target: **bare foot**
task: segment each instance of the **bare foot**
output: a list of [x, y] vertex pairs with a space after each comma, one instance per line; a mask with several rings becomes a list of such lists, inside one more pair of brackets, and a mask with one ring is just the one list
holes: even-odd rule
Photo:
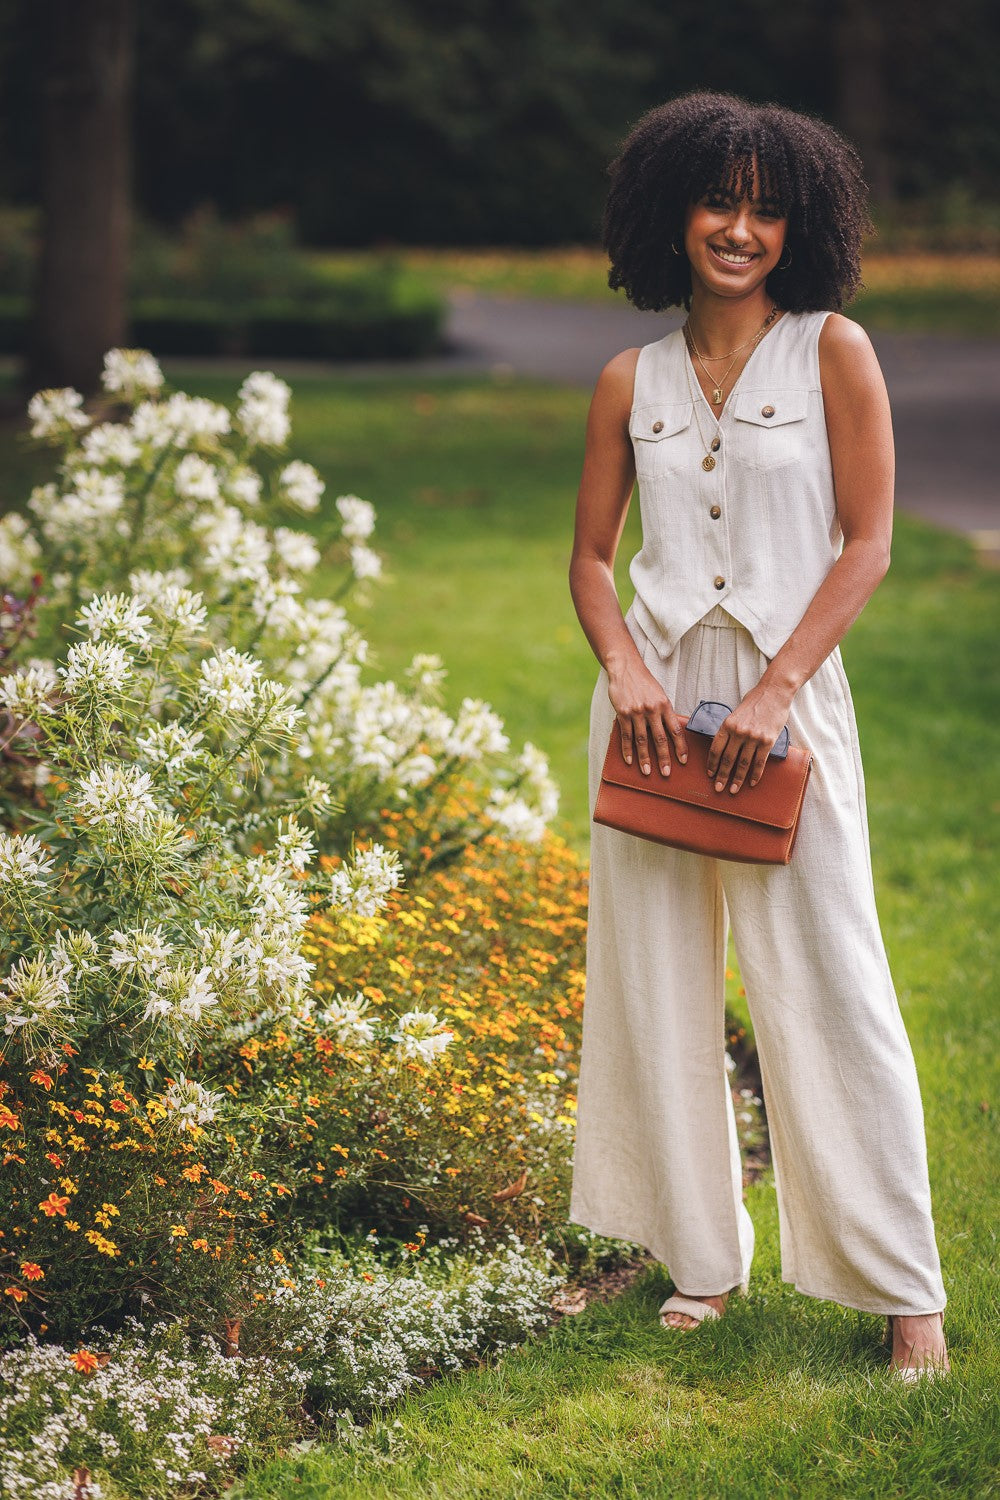
[[919, 1316], [894, 1316], [892, 1320], [893, 1346], [890, 1370], [917, 1369], [932, 1365], [941, 1367], [945, 1371], [950, 1370], [943, 1330], [943, 1314], [937, 1313]]
[[[670, 1311], [662, 1315], [662, 1321], [665, 1326], [680, 1328], [694, 1328], [698, 1326], [697, 1320], [687, 1314], [676, 1311]], [[715, 1308], [721, 1315], [725, 1310], [726, 1302], [729, 1292], [723, 1294], [692, 1298], [692, 1300], [704, 1302]]]

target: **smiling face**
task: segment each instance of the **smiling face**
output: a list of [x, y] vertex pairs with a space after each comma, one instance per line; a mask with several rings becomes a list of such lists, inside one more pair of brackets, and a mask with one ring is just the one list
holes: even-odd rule
[[728, 185], [711, 188], [689, 206], [686, 214], [684, 243], [691, 267], [693, 289], [700, 282], [704, 290], [723, 297], [743, 297], [761, 288], [782, 255], [788, 221], [773, 198], [769, 198], [754, 161], [754, 172], [731, 173]]

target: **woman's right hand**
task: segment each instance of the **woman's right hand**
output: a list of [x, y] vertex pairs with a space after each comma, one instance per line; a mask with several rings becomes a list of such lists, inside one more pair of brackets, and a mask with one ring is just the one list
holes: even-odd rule
[[683, 728], [670, 700], [654, 677], [640, 661], [609, 679], [609, 698], [616, 714], [621, 734], [623, 758], [630, 765], [634, 752], [643, 774], [651, 774], [651, 757], [655, 755], [661, 774], [669, 777], [671, 766], [671, 745], [681, 765], [687, 762], [687, 747]]

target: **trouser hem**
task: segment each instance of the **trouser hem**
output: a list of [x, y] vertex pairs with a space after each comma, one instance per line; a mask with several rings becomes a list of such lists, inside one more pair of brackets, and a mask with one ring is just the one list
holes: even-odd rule
[[848, 1298], [828, 1290], [820, 1291], [809, 1288], [796, 1278], [782, 1276], [782, 1282], [793, 1285], [796, 1291], [805, 1296], [818, 1300], [830, 1301], [854, 1310], [880, 1316], [896, 1316], [900, 1317], [919, 1316], [927, 1316], [944, 1312], [946, 1303], [940, 1306], [915, 1312], [910, 1308], [899, 1305], [889, 1307], [883, 1302], [879, 1304]]

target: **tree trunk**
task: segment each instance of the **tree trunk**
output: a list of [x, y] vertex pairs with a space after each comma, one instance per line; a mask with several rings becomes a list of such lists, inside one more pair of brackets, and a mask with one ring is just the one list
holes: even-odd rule
[[884, 76], [885, 56], [884, 21], [875, 0], [840, 0], [835, 11], [835, 52], [837, 65], [838, 123], [861, 154], [873, 202], [876, 206], [890, 202], [894, 195], [892, 167], [886, 140], [887, 102]]
[[43, 233], [26, 378], [32, 388], [71, 385], [88, 392], [97, 387], [104, 351], [123, 342], [126, 330], [130, 183], [130, 129], [129, 108], [133, 45], [132, 0], [46, 0], [44, 22], [51, 51], [44, 96]]

